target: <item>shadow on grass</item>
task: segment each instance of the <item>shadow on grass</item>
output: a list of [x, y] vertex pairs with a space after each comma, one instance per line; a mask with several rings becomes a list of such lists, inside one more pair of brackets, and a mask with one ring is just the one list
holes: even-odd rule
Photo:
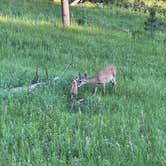
[[0, 16], [0, 23], [6, 24], [9, 25], [9, 24], [17, 27], [27, 28], [31, 29], [38, 28], [42, 29], [43, 28], [49, 28], [48, 31], [52, 30], [63, 32], [63, 34], [69, 33], [71, 32], [79, 35], [83, 35], [94, 36], [95, 38], [96, 34], [98, 36], [101, 36], [99, 35], [109, 38], [111, 37], [111, 33], [108, 31], [106, 32], [99, 28], [91, 26], [87, 27], [88, 26], [83, 26], [75, 24], [71, 24], [71, 26], [67, 27], [63, 27], [63, 26], [60, 22], [41, 20], [36, 20], [25, 18], [16, 17], [4, 16]]
[[[110, 38], [110, 34], [102, 31], [102, 29], [106, 28], [110, 28], [115, 29], [115, 27], [113, 27], [115, 23], [114, 22], [126, 20], [131, 21], [135, 21], [137, 16], [138, 17], [139, 17], [141, 21], [144, 17], [142, 13], [138, 12], [134, 12], [134, 11], [123, 8], [122, 9], [115, 6], [111, 7], [97, 8], [91, 8], [84, 6], [81, 5], [77, 7], [71, 7], [70, 11], [71, 13], [71, 20], [75, 22], [79, 19], [83, 20], [83, 22], [89, 23], [85, 26], [84, 26], [72, 25], [68, 30], [72, 30], [76, 32], [78, 28], [78, 33], [89, 32], [89, 35], [104, 35], [105, 33], [105, 37], [109, 36]], [[56, 27], [62, 28], [60, 21], [61, 19], [61, 9], [60, 5], [51, 1], [22, 1], [20, 0], [16, 2], [12, 2], [8, 0], [6, 2], [2, 3], [1, 7], [0, 7], [2, 16], [7, 16], [16, 18], [20, 20], [24, 20], [24, 19], [28, 21], [37, 22], [40, 24], [40, 22], [51, 23], [52, 25], [55, 21], [58, 22]], [[111, 23], [106, 18], [112, 18], [112, 19]], [[130, 24], [127, 28], [131, 28]], [[91, 28], [87, 28], [86, 26], [90, 26]], [[123, 24], [127, 24], [124, 21]], [[121, 25], [119, 25], [119, 28], [121, 28]], [[117, 18], [115, 19], [113, 21], [113, 18]], [[95, 28], [98, 27], [99, 29]]]

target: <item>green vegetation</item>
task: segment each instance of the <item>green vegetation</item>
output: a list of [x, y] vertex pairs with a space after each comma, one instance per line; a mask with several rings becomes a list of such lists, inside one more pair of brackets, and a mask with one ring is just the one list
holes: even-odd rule
[[[157, 166], [166, 165], [166, 86], [165, 82], [166, 78], [166, 30], [164, 16], [157, 13], [156, 18], [162, 20], [164, 24], [162, 29], [154, 31], [154, 36], [152, 41], [150, 32], [144, 30], [144, 23], [149, 15], [128, 9], [114, 7], [110, 8], [91, 7], [76, 7], [71, 9], [72, 26], [64, 29], [61, 25], [60, 6], [52, 2], [27, 0], [1, 0], [0, 5], [0, 65], [1, 69], [0, 76], [0, 89], [29, 85], [38, 66], [41, 79], [45, 79], [45, 67], [47, 67], [51, 78], [59, 74], [74, 55], [74, 63], [61, 81], [54, 85], [41, 87], [30, 93], [21, 93], [0, 97], [0, 165], [91, 165], [125, 165], [142, 165]], [[88, 85], [80, 88], [79, 95], [85, 101], [81, 103], [70, 100], [69, 88], [72, 78], [76, 76], [79, 72], [87, 72], [90, 76], [98, 69], [99, 69], [111, 63], [115, 64], [118, 70], [117, 81], [118, 86], [116, 95], [109, 94], [109, 86], [108, 84], [106, 97], [99, 90], [96, 96], [92, 96], [93, 86]]]
[[[150, 31], [151, 32], [151, 36], [153, 39], [153, 32], [158, 29], [163, 25], [164, 25], [164, 22], [163, 22], [156, 18], [156, 9], [153, 7], [149, 9], [149, 16], [145, 22], [144, 23], [145, 27], [144, 25], [144, 29]], [[166, 27], [164, 26], [163, 26], [164, 28]]]

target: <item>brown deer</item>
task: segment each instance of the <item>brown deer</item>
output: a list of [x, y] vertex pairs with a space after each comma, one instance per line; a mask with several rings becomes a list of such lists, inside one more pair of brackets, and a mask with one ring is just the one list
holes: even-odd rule
[[77, 80], [77, 86], [80, 87], [85, 84], [95, 84], [95, 89], [94, 96], [96, 93], [99, 85], [101, 85], [103, 89], [102, 90], [104, 95], [105, 93], [105, 85], [106, 83], [110, 83], [112, 84], [112, 88], [115, 94], [116, 86], [116, 67], [114, 65], [110, 65], [96, 72], [95, 75], [91, 77], [87, 77], [87, 74], [84, 74], [84, 76], [81, 76], [79, 73], [79, 76]]

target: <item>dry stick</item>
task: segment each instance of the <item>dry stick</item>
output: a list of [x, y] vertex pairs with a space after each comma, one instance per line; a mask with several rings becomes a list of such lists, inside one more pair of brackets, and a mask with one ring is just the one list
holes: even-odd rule
[[[7, 95], [20, 92], [25, 91], [29, 91], [29, 92], [34, 90], [42, 85], [46, 85], [47, 83], [47, 81], [42, 81], [44, 82], [40, 82], [27, 86], [19, 87], [8, 89], [0, 89], [0, 96]], [[71, 62], [67, 64], [65, 68], [62, 71], [60, 75], [61, 76], [57, 76], [55, 77], [51, 80], [54, 84], [57, 80], [63, 79], [62, 78], [65, 74], [71, 65], [72, 65], [73, 61], [73, 55], [71, 61]]]
[[73, 56], [72, 54], [71, 62], [66, 65], [66, 66], [59, 77], [60, 80], [65, 74], [71, 65], [72, 65], [73, 61]]

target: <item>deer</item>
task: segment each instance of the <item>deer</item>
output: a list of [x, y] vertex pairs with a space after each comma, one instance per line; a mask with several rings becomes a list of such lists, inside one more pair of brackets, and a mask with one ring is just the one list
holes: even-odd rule
[[77, 78], [73, 79], [73, 80], [71, 84], [70, 91], [71, 99], [75, 98], [73, 97], [77, 98], [78, 92], [78, 86], [77, 81], [78, 83], [78, 78]]
[[87, 74], [84, 74], [84, 76], [81, 76], [81, 75], [79, 72], [79, 76], [77, 80], [77, 84], [78, 88], [82, 86], [82, 85], [89, 84], [93, 84], [95, 85], [95, 89], [94, 94], [95, 96], [99, 86], [100, 84], [102, 87], [102, 91], [105, 96], [105, 85], [106, 83], [110, 83], [112, 84], [112, 88], [115, 94], [116, 88], [116, 75], [117, 71], [115, 66], [111, 64], [111, 65], [108, 66], [102, 69], [97, 71], [93, 76], [89, 77], [87, 77]]

